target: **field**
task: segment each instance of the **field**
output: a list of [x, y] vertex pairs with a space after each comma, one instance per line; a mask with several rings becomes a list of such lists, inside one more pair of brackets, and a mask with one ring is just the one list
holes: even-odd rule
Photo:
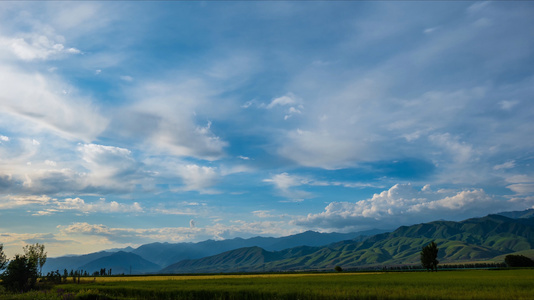
[[84, 278], [81, 284], [61, 284], [47, 291], [32, 292], [24, 295], [0, 294], [0, 299], [532, 299], [534, 295], [534, 269], [521, 269], [519, 270], [488, 270], [446, 271], [434, 273], [420, 272], [352, 273], [298, 274], [232, 275], [190, 276], [149, 276]]

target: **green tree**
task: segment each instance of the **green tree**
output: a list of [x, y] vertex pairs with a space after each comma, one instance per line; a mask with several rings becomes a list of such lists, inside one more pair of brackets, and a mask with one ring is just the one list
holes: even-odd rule
[[534, 267], [534, 261], [531, 259], [525, 256], [521, 255], [507, 255], [505, 258], [505, 263], [510, 267]]
[[38, 276], [37, 271], [37, 267], [34, 261], [25, 256], [21, 255], [16, 255], [14, 259], [10, 261], [6, 269], [0, 278], [2, 279], [1, 284], [7, 289], [11, 291], [18, 292], [25, 292], [31, 290], [35, 285]]
[[422, 266], [428, 270], [437, 271], [437, 266], [439, 262], [437, 259], [439, 249], [438, 249], [436, 244], [433, 240], [432, 242], [427, 245], [428, 246], [423, 247], [421, 252], [420, 253]]
[[337, 267], [336, 265], [334, 269], [336, 270], [334, 271], [340, 272], [344, 271], [343, 270], [341, 266], [337, 265]]
[[42, 268], [46, 262], [47, 257], [47, 253], [43, 250], [45, 250], [45, 246], [41, 244], [37, 243], [33, 245], [27, 245], [23, 248], [25, 253], [26, 258], [27, 257], [35, 263], [35, 265], [39, 267], [39, 276], [42, 276]]
[[4, 269], [7, 265], [8, 264], [8, 260], [4, 252], [3, 251], [3, 244], [0, 244], [0, 271]]

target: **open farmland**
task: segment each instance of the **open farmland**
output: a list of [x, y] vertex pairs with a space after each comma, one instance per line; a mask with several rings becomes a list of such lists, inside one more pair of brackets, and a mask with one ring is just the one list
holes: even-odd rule
[[98, 278], [84, 281], [80, 284], [68, 284], [60, 285], [47, 292], [34, 292], [24, 295], [3, 296], [8, 299], [532, 299], [534, 292], [534, 269], [522, 269], [520, 270], [488, 270], [446, 271], [434, 273], [420, 272], [354, 273], [302, 274], [229, 275], [189, 276], [147, 276]]

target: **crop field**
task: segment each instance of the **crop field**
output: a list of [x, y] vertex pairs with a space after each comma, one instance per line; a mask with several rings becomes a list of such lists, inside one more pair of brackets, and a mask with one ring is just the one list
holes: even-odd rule
[[534, 269], [521, 269], [519, 270], [486, 270], [446, 271], [434, 273], [418, 272], [350, 273], [306, 274], [220, 275], [198, 276], [151, 276], [83, 278], [81, 284], [61, 284], [47, 291], [37, 291], [20, 295], [0, 294], [1, 299], [534, 299]]

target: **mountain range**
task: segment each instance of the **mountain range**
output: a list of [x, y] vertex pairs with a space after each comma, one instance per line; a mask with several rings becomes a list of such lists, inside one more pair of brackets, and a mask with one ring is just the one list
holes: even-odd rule
[[173, 273], [253, 272], [305, 270], [331, 270], [338, 265], [344, 269], [419, 264], [419, 254], [422, 247], [432, 241], [436, 242], [439, 249], [438, 258], [441, 263], [455, 263], [485, 261], [502, 262], [505, 255], [513, 253], [519, 253], [532, 256], [534, 252], [534, 209], [520, 212], [508, 212], [456, 222], [450, 221], [437, 221], [409, 226], [402, 226], [390, 233], [378, 230], [350, 234], [305, 232], [300, 234], [279, 238], [256, 237], [249, 239], [235, 239], [219, 241], [210, 240], [198, 243], [180, 243], [176, 244], [160, 243], [147, 244], [134, 249], [127, 249], [116, 252], [100, 252], [86, 255], [51, 258], [47, 261], [43, 270], [58, 268], [93, 270], [103, 268], [112, 268], [114, 273], [129, 273], [131, 265], [134, 273]]
[[[298, 234], [278, 238], [270, 237], [255, 237], [247, 239], [239, 238], [218, 241], [208, 240], [196, 243], [152, 243], [143, 245], [135, 249], [130, 247], [119, 249], [114, 249], [83, 255], [71, 255], [53, 258], [48, 258], [43, 268], [45, 274], [51, 271], [74, 270], [80, 269], [91, 273], [102, 268], [111, 269], [115, 274], [122, 273], [129, 274], [131, 265], [133, 274], [149, 273], [154, 272], [182, 260], [202, 258], [245, 247], [259, 247], [271, 251], [276, 251], [301, 246], [323, 246], [336, 242], [349, 239], [362, 240], [375, 234], [386, 232], [385, 230], [374, 229], [355, 233], [323, 233], [308, 231]], [[134, 255], [139, 263], [132, 266]], [[152, 264], [159, 266], [155, 270]], [[114, 259], [105, 259], [110, 256]]]

